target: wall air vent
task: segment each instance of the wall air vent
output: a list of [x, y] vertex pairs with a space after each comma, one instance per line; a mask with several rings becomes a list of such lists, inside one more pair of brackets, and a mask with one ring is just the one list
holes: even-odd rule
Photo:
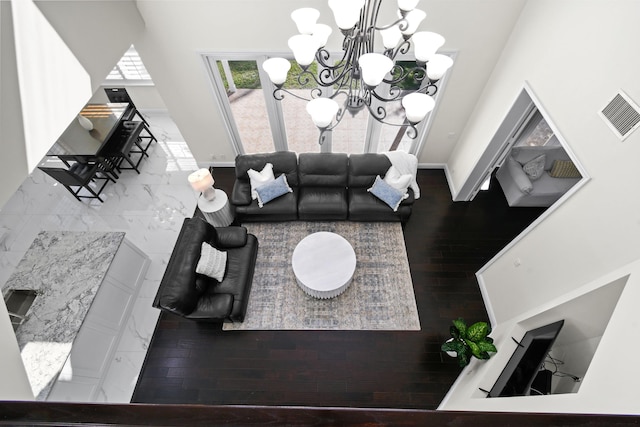
[[600, 113], [606, 123], [623, 142], [636, 128], [640, 127], [640, 107], [636, 104], [623, 92], [619, 91], [608, 104], [604, 107]]

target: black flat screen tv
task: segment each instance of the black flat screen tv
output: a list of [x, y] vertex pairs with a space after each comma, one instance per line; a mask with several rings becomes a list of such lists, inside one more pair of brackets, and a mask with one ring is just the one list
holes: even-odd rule
[[527, 331], [497, 380], [489, 392], [487, 397], [498, 397], [521, 396], [528, 395], [533, 381], [540, 370], [542, 365], [564, 323], [564, 319], [551, 324]]

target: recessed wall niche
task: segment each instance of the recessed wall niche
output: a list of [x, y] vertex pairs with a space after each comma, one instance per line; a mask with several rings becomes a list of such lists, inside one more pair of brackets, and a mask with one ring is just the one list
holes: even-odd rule
[[[583, 380], [588, 374], [589, 365], [597, 351], [601, 339], [604, 334], [610, 319], [629, 277], [626, 275], [605, 285], [567, 301], [528, 319], [520, 322], [518, 330], [530, 330], [564, 319], [564, 324], [541, 369], [552, 371], [550, 394], [578, 393]], [[523, 336], [512, 336], [517, 340], [521, 340]], [[530, 393], [531, 397], [536, 395], [535, 391]]]

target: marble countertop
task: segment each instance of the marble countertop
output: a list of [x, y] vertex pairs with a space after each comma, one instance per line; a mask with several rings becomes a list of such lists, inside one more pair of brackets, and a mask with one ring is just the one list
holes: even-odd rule
[[37, 236], [2, 289], [2, 293], [6, 296], [10, 289], [26, 289], [36, 291], [37, 295], [26, 315], [26, 319], [16, 332], [16, 336], [31, 386], [37, 400], [46, 400], [48, 394], [71, 351], [73, 342], [81, 327], [85, 317], [117, 251], [125, 236], [124, 232], [93, 232], [41, 231]]

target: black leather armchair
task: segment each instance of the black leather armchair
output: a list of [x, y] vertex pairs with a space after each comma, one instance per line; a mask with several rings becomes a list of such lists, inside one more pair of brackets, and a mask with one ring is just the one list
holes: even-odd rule
[[[153, 304], [157, 308], [192, 320], [214, 322], [227, 321], [242, 322], [245, 317], [253, 276], [258, 247], [258, 240], [243, 227], [215, 227], [198, 217], [185, 219]], [[225, 275], [221, 282], [207, 276], [196, 273], [196, 268], [201, 252], [201, 246], [204, 241], [218, 249], [227, 252], [227, 263]]]

